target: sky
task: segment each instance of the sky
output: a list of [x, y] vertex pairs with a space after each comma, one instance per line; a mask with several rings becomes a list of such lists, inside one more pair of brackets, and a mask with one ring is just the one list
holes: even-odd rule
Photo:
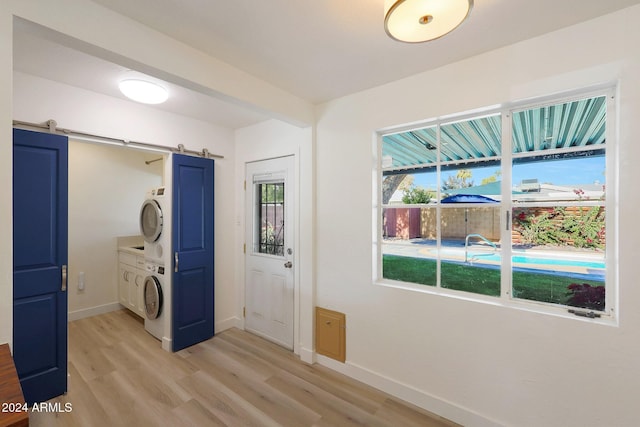
[[[548, 183], [556, 185], [565, 185], [569, 186], [594, 183], [605, 184], [605, 156], [593, 156], [589, 157], [565, 160], [541, 161], [529, 163], [517, 164], [513, 166], [512, 184], [517, 185], [524, 179], [538, 179], [538, 183]], [[483, 179], [492, 175], [499, 169], [498, 165], [486, 167], [478, 167], [471, 169], [472, 173], [471, 179], [475, 185], [481, 185]], [[435, 172], [414, 174], [414, 185], [428, 189], [435, 189], [436, 185]], [[450, 175], [456, 175], [457, 170], [449, 170], [442, 173], [443, 182]]]

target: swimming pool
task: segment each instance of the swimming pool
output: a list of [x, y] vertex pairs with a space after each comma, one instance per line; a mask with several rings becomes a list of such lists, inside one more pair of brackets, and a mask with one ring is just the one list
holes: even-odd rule
[[[571, 259], [551, 258], [540, 257], [520, 255], [512, 255], [512, 264], [519, 264], [537, 266], [547, 265], [548, 266], [581, 267], [591, 269], [605, 269], [605, 261], [591, 261]], [[495, 254], [487, 255], [479, 253], [471, 253], [467, 256], [475, 262], [481, 262], [482, 260], [500, 262], [501, 258], [501, 254]]]
[[565, 266], [569, 266], [590, 268], [605, 269], [605, 262], [587, 261], [567, 259], [560, 259], [556, 258], [552, 259], [548, 258], [538, 258], [522, 256], [512, 256], [512, 262], [522, 264], [546, 265]]
[[[576, 253], [569, 251], [559, 251], [548, 252], [541, 250], [513, 250], [512, 255], [512, 265], [514, 270], [522, 271], [527, 270], [538, 273], [545, 270], [554, 274], [604, 276], [606, 269], [606, 262], [602, 253]], [[427, 245], [415, 243], [411, 244], [383, 244], [383, 254], [430, 259], [436, 261], [440, 256], [441, 262], [465, 264], [465, 247], [444, 245], [439, 249]], [[499, 268], [502, 258], [502, 254], [486, 247], [470, 247], [467, 253], [468, 265], [476, 267]]]

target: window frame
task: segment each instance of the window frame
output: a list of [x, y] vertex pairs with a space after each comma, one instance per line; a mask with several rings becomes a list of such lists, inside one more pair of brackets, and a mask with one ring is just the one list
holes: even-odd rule
[[[617, 87], [613, 85], [603, 85], [598, 87], [573, 91], [558, 95], [554, 95], [482, 108], [405, 125], [380, 129], [374, 133], [373, 214], [373, 284], [431, 294], [569, 318], [611, 325], [618, 325], [618, 209], [618, 172], [619, 156], [617, 140]], [[437, 284], [432, 286], [383, 278], [383, 239], [382, 212], [388, 205], [382, 205], [382, 186], [383, 172], [382, 144], [384, 136], [435, 126], [437, 135], [437, 199], [440, 200], [441, 188], [441, 165], [440, 148], [441, 143], [440, 130], [442, 125], [499, 114], [501, 119], [501, 154], [496, 158], [500, 161], [502, 195], [510, 195], [512, 186], [513, 158], [526, 156], [512, 153], [513, 115], [520, 111], [602, 96], [606, 99], [605, 143], [602, 147], [605, 151], [605, 173], [606, 197], [604, 201], [606, 238], [605, 257], [605, 312], [595, 311], [600, 317], [590, 318], [580, 316], [592, 310], [512, 297], [513, 282], [512, 267], [512, 244], [510, 236], [508, 245], [503, 245], [501, 252], [501, 263], [500, 296], [495, 297], [441, 287], [440, 261], [437, 265]], [[503, 197], [499, 204], [501, 236], [504, 242], [507, 233], [511, 233], [512, 224], [506, 224], [506, 214], [510, 218], [514, 207], [526, 207], [527, 202], [514, 203], [511, 197]], [[437, 248], [440, 249], [441, 241], [440, 226], [441, 204], [437, 202]], [[414, 167], [387, 168], [383, 171], [420, 169], [418, 164]], [[425, 205], [407, 205], [402, 208], [421, 207]], [[589, 206], [593, 204], [582, 202], [579, 206]], [[578, 148], [578, 152], [595, 148]], [[572, 150], [563, 149], [558, 151], [567, 152]], [[463, 168], [463, 162], [456, 163]]]

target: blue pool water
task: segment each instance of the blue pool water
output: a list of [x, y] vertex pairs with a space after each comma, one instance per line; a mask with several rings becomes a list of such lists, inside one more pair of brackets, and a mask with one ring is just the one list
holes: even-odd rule
[[[605, 269], [605, 263], [596, 261], [586, 261], [566, 259], [550, 258], [543, 258], [527, 256], [516, 255], [512, 257], [512, 261], [514, 264], [535, 265], [564, 266], [580, 267], [596, 269]], [[502, 257], [498, 254], [487, 255], [477, 254], [469, 254], [470, 258], [475, 255], [477, 257], [473, 260], [477, 262], [479, 261], [486, 260], [499, 262]]]
[[605, 267], [605, 262], [584, 261], [576, 260], [560, 259], [538, 258], [530, 258], [523, 256], [512, 256], [512, 262], [522, 264], [546, 265], [569, 266], [604, 269]]

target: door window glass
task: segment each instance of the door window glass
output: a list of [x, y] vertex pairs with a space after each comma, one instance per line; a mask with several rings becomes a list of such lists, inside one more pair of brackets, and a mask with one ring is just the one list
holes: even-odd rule
[[256, 184], [257, 190], [257, 202], [256, 206], [258, 223], [256, 252], [266, 254], [280, 256], [284, 256], [284, 223], [285, 225], [284, 208], [285, 203], [284, 194], [284, 182], [279, 182], [275, 183], [264, 183]]

